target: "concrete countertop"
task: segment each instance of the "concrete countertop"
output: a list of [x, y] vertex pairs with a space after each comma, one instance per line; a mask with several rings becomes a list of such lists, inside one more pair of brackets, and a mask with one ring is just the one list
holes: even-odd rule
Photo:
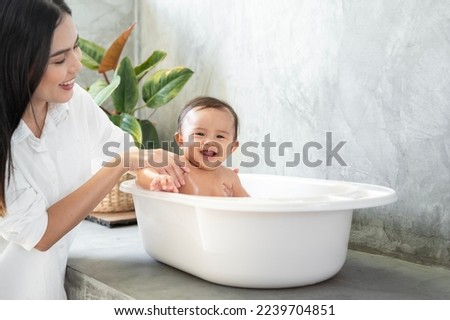
[[216, 300], [249, 299], [255, 300], [318, 299], [322, 300], [369, 299], [434, 299], [450, 299], [450, 270], [411, 263], [387, 257], [349, 250], [345, 265], [337, 275], [327, 281], [311, 286], [283, 289], [246, 289], [223, 286], [211, 283], [156, 261], [146, 254], [143, 247], [137, 225], [109, 228], [84, 220], [78, 228], [78, 234], [70, 252], [66, 277], [66, 288], [69, 299], [134, 299], [157, 300], [192, 299], [201, 300], [212, 299]]

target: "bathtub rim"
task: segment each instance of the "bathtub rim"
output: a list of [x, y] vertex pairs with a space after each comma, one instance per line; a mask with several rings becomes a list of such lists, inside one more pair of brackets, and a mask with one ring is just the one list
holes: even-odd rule
[[308, 183], [332, 185], [343, 185], [354, 191], [333, 194], [296, 198], [290, 198], [280, 197], [264, 199], [258, 198], [241, 198], [217, 197], [190, 195], [157, 191], [150, 191], [137, 186], [134, 179], [123, 182], [120, 186], [120, 191], [153, 199], [169, 201], [208, 209], [221, 210], [228, 210], [232, 212], [290, 212], [350, 210], [374, 207], [389, 204], [395, 202], [397, 198], [396, 192], [390, 188], [376, 185], [345, 181], [332, 180], [262, 174], [248, 174], [239, 174], [239, 176], [246, 178], [253, 176], [254, 177], [285, 179], [293, 179]]

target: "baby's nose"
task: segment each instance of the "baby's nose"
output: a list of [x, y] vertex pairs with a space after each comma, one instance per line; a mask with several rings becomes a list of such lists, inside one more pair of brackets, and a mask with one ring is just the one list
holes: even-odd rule
[[212, 139], [206, 139], [203, 143], [204, 146], [207, 147], [214, 147], [220, 145], [220, 144]]

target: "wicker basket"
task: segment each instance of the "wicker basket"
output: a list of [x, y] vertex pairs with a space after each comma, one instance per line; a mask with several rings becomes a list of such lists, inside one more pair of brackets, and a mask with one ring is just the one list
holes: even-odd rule
[[117, 184], [113, 188], [97, 206], [93, 211], [97, 213], [106, 213], [125, 212], [134, 210], [134, 206], [133, 202], [132, 195], [128, 193], [125, 193], [119, 190], [120, 183], [129, 179], [134, 178], [131, 174], [124, 174], [121, 178]]

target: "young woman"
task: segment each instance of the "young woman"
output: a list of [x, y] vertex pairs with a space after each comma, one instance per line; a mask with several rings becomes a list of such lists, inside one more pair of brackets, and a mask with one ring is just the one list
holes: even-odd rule
[[[129, 136], [113, 125], [85, 91], [75, 84], [76, 77], [81, 67], [81, 53], [77, 43], [78, 35], [70, 10], [63, 0], [1, 0], [0, 8], [0, 237], [7, 241], [6, 247], [0, 254], [0, 299], [65, 299], [64, 278], [69, 248], [73, 238], [73, 230], [92, 210], [111, 189], [125, 172], [168, 159], [162, 150], [137, 152]], [[178, 167], [169, 155], [169, 164], [156, 170], [172, 175], [179, 185], [184, 184], [183, 175], [185, 169]], [[104, 165], [95, 168], [94, 162]], [[104, 155], [116, 154], [110, 159]]]

